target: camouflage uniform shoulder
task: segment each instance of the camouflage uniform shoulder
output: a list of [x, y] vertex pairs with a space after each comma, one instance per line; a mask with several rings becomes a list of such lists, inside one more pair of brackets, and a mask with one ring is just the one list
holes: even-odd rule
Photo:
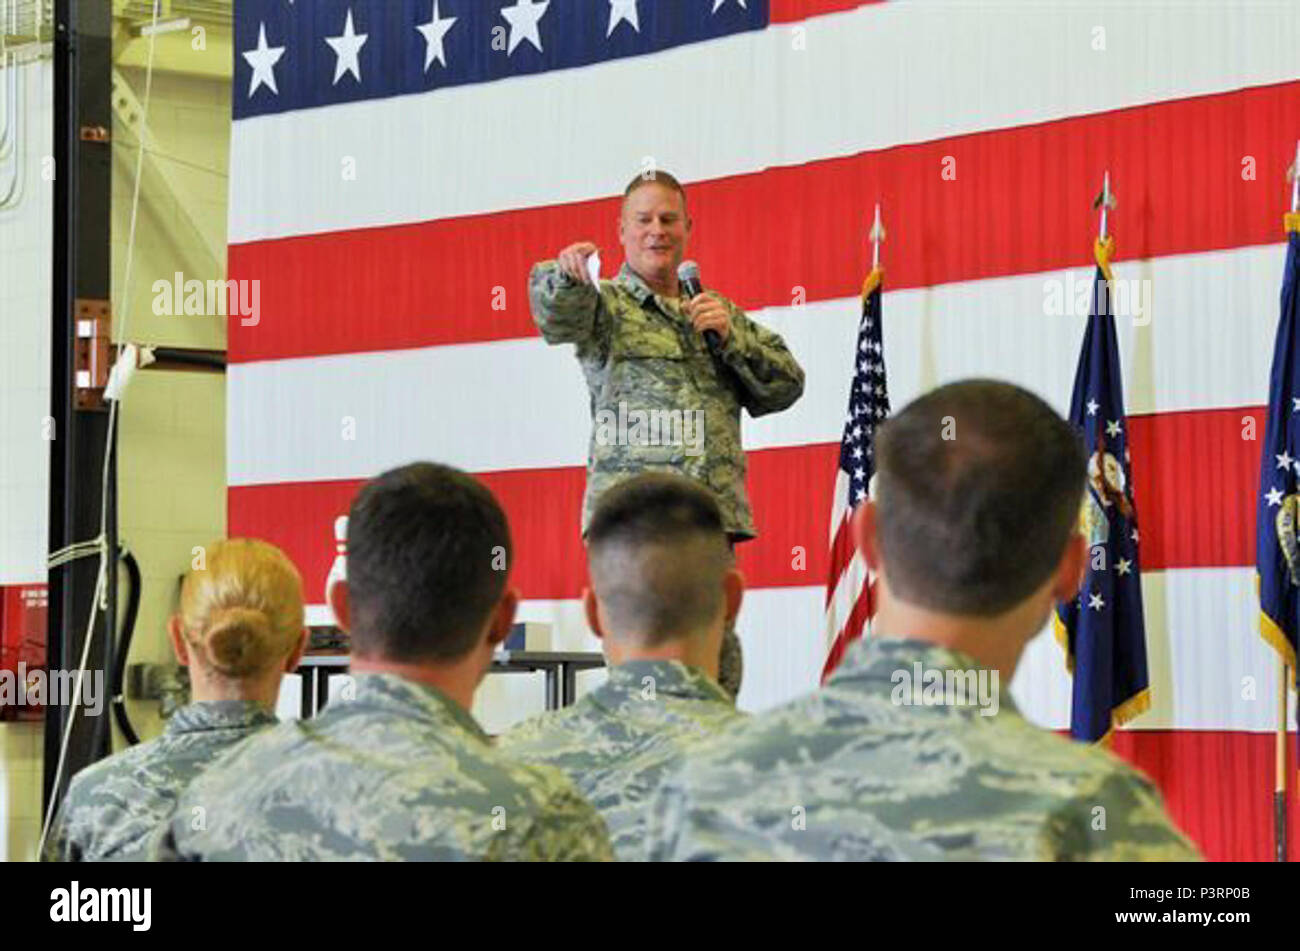
[[[511, 762], [494, 750], [468, 712], [434, 689], [390, 675], [358, 674], [356, 699], [334, 701], [316, 720], [285, 724], [251, 740], [201, 777], [185, 794], [171, 832], [174, 857], [231, 860], [366, 860], [601, 859], [609, 857], [608, 838], [597, 814], [559, 773]], [[190, 827], [187, 818], [197, 809], [205, 819], [200, 828]]]
[[1075, 741], [1033, 725], [1018, 714], [1007, 718], [993, 743], [972, 743], [973, 755], [988, 772], [1018, 763], [1022, 782], [1040, 790], [1040, 801], [1049, 814], [1045, 824], [1046, 847], [1052, 860], [1199, 861], [1199, 851], [1171, 820], [1158, 789], [1147, 776], [1103, 746]]
[[233, 746], [276, 721], [273, 715], [252, 701], [197, 702], [180, 709], [166, 725], [164, 734], [91, 765], [74, 776], [51, 830], [43, 856], [47, 860], [98, 860], [133, 857], [141, 853], [148, 833], [169, 816], [182, 789]]

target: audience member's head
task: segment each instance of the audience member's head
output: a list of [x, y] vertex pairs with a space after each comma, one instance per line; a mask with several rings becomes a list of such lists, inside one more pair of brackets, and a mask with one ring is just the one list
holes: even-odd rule
[[725, 626], [739, 611], [744, 582], [735, 566], [718, 505], [709, 490], [682, 476], [656, 473], [637, 476], [606, 490], [597, 504], [586, 534], [591, 589], [583, 595], [590, 625], [603, 640], [611, 664], [642, 657], [671, 657], [699, 666], [716, 676], [718, 654]]
[[[1085, 564], [1086, 544], [1076, 532], [1085, 479], [1085, 461], [1079, 438], [1071, 426], [1040, 398], [1017, 386], [989, 380], [970, 380], [947, 385], [920, 397], [882, 425], [875, 438], [876, 477], [873, 502], [860, 507], [856, 525], [859, 543], [869, 562], [880, 571], [893, 618], [923, 629], [931, 622], [952, 631], [955, 619], [1004, 630], [1004, 636], [1021, 639], [1013, 654], [1042, 627], [1054, 602], [1075, 597]], [[890, 630], [890, 636], [924, 636], [925, 631]]]
[[296, 667], [306, 643], [301, 579], [295, 567], [280, 549], [261, 540], [236, 538], [215, 543], [207, 548], [182, 581], [179, 611], [171, 620], [169, 630], [178, 661], [190, 668], [194, 700], [252, 699], [274, 706], [282, 673]]
[[416, 463], [386, 472], [365, 485], [352, 503], [348, 524], [347, 581], [332, 589], [332, 607], [350, 631], [354, 658], [400, 668], [464, 667], [476, 682], [489, 664], [493, 648], [508, 636], [518, 598], [506, 585], [512, 555], [510, 534], [505, 513], [489, 490], [470, 476], [451, 467], [430, 463]]

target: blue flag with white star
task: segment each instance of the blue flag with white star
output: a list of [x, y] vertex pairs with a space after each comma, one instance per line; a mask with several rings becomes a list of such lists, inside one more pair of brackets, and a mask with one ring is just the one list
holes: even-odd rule
[[1139, 535], [1133, 497], [1118, 345], [1108, 279], [1112, 241], [1098, 242], [1092, 305], [1076, 373], [1069, 419], [1081, 432], [1087, 457], [1087, 486], [1079, 524], [1089, 543], [1088, 566], [1078, 598], [1058, 605], [1054, 627], [1067, 655], [1067, 664], [1073, 675], [1071, 736], [1091, 743], [1105, 738], [1111, 730], [1149, 707], [1150, 700], [1144, 619], [1138, 552]]
[[1297, 547], [1297, 516], [1300, 511], [1300, 413], [1300, 349], [1297, 345], [1297, 284], [1300, 279], [1300, 219], [1288, 215], [1288, 247], [1281, 297], [1281, 312], [1276, 336], [1260, 470], [1260, 486], [1257, 504], [1257, 562], [1262, 636], [1279, 652], [1294, 674], [1300, 603], [1297, 593], [1300, 582], [1300, 552]]

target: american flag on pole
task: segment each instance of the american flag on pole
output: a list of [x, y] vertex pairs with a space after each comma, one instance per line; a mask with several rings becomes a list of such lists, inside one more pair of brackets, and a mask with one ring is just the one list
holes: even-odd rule
[[886, 380], [882, 337], [881, 270], [877, 265], [865, 280], [862, 295], [862, 315], [858, 331], [854, 374], [836, 472], [831, 519], [829, 570], [826, 591], [826, 656], [821, 677], [824, 681], [839, 663], [847, 647], [862, 634], [874, 612], [874, 579], [853, 541], [850, 526], [854, 507], [868, 496], [874, 469], [874, 437], [877, 426], [888, 416], [890, 408]]

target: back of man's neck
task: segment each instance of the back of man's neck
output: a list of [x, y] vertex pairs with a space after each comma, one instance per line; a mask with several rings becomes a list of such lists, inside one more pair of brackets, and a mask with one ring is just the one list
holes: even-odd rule
[[990, 620], [939, 614], [917, 609], [890, 610], [883, 606], [872, 625], [873, 635], [885, 639], [919, 641], [967, 655], [980, 667], [999, 670], [1002, 677], [1009, 681], [1014, 672], [1024, 645], [1010, 630], [1002, 626], [1002, 619]]
[[[627, 640], [607, 637], [604, 644], [606, 658], [611, 667], [638, 661], [677, 662], [685, 666], [700, 669], [716, 680], [718, 673], [718, 658], [716, 650], [711, 652], [692, 638], [676, 640], [651, 647], [643, 646]], [[709, 653], [713, 655], [710, 662]]]
[[474, 695], [478, 680], [465, 662], [439, 665], [403, 662], [373, 657], [353, 657], [350, 666], [354, 674], [387, 674], [432, 687], [448, 697], [468, 712], [472, 709]]

